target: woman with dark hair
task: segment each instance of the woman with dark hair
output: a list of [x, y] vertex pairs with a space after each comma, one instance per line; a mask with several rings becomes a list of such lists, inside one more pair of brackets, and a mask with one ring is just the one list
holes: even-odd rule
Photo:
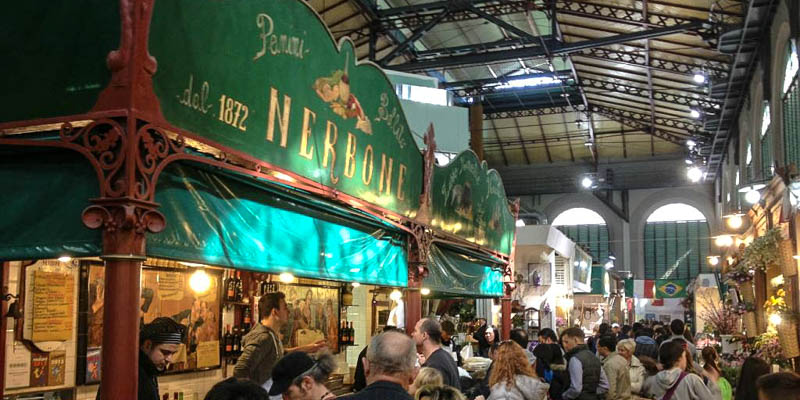
[[653, 377], [649, 378], [644, 384], [643, 391], [650, 398], [662, 400], [698, 400], [719, 399], [719, 396], [714, 396], [699, 375], [686, 372], [687, 365], [691, 362], [687, 357], [687, 352], [682, 341], [674, 340], [662, 345], [659, 351], [659, 357], [664, 369]]
[[770, 366], [764, 361], [759, 358], [750, 356], [743, 363], [735, 394], [735, 400], [758, 400], [759, 398], [756, 383], [759, 377], [766, 375], [770, 373]]
[[719, 355], [713, 346], [708, 346], [702, 349], [701, 355], [704, 363], [702, 373], [704, 378], [708, 380], [711, 383], [716, 384], [719, 389], [722, 400], [731, 400], [732, 396], [732, 389], [730, 383], [722, 376], [722, 372], [719, 366]]
[[549, 385], [538, 379], [535, 372], [529, 363], [523, 349], [516, 343], [512, 341], [505, 341], [498, 346], [492, 366], [492, 370], [489, 381], [490, 393], [488, 400], [545, 400], [548, 393]]
[[566, 362], [563, 357], [560, 346], [556, 344], [539, 344], [534, 349], [533, 353], [536, 359], [534, 367], [537, 376], [541, 378], [546, 382], [550, 384], [549, 395], [551, 400], [562, 400], [562, 394], [570, 387], [570, 380]]

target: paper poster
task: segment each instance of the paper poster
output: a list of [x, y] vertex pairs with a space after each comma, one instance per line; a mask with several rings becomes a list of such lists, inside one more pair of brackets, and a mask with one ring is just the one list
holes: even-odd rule
[[182, 300], [186, 289], [184, 288], [185, 274], [181, 272], [162, 272], [164, 271], [158, 273], [158, 288], [161, 300]]
[[197, 345], [197, 368], [203, 368], [217, 366], [220, 362], [220, 355], [219, 340], [202, 342]]
[[64, 351], [49, 352], [48, 379], [48, 383], [51, 387], [65, 384], [65, 361], [66, 355]]
[[31, 358], [31, 364], [30, 387], [39, 387], [48, 386], [48, 362], [49, 358], [47, 353], [43, 353], [33, 352]]
[[86, 383], [95, 383], [101, 381], [101, 349], [90, 349], [87, 351], [86, 364]]
[[32, 305], [33, 303], [32, 336], [31, 340], [35, 342], [52, 341], [66, 341], [72, 337], [73, 322], [74, 288], [74, 277], [69, 273], [34, 271], [33, 292]]
[[6, 353], [6, 367], [5, 386], [7, 389], [30, 386], [31, 370], [31, 353], [22, 345], [14, 347], [12, 351]]

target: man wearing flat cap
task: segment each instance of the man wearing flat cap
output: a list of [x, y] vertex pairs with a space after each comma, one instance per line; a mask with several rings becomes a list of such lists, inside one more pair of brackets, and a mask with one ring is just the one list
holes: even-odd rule
[[172, 358], [180, 349], [187, 328], [168, 317], [160, 317], [142, 326], [140, 332], [140, 343], [138, 385], [138, 400], [159, 400], [159, 393], [157, 375], [167, 369], [168, 364], [172, 362]]

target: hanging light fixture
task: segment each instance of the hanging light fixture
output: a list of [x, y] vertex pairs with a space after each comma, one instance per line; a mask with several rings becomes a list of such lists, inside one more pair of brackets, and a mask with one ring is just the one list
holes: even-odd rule
[[744, 222], [743, 218], [745, 214], [739, 213], [734, 213], [723, 216], [727, 227], [733, 230], [738, 230], [743, 226]]
[[731, 246], [734, 242], [732, 235], [720, 235], [715, 237], [715, 245], [718, 247], [727, 247]]
[[283, 283], [288, 284], [293, 282], [295, 278], [294, 275], [288, 272], [284, 272], [279, 275], [279, 280]]
[[690, 114], [692, 118], [696, 119], [700, 118], [701, 114], [701, 112], [697, 109], [693, 108], [690, 110]]
[[400, 300], [402, 298], [402, 294], [399, 290], [395, 289], [390, 293], [389, 297], [391, 300], [396, 302]]
[[594, 183], [592, 179], [590, 177], [586, 176], [587, 177], [583, 177], [581, 181], [581, 185], [583, 188], [587, 189], [591, 188]]
[[752, 184], [743, 187], [739, 189], [739, 192], [745, 194], [744, 197], [745, 201], [750, 204], [755, 204], [759, 202], [761, 198], [760, 191], [767, 186], [763, 184]]
[[717, 266], [719, 263], [719, 257], [717, 256], [708, 256], [707, 259], [709, 265], [713, 266]]
[[431, 292], [432, 291], [428, 288], [424, 287], [420, 290], [421, 295], [426, 296], [430, 294]]
[[695, 183], [699, 182], [702, 179], [703, 175], [703, 171], [698, 167], [694, 166], [690, 168], [689, 168], [687, 172], [687, 176], [691, 182]]
[[702, 84], [706, 82], [706, 75], [702, 72], [695, 72], [693, 76], [693, 81], [697, 84]]

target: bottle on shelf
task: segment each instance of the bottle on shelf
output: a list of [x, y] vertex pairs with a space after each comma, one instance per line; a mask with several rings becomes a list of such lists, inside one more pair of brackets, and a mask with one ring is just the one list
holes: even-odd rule
[[236, 274], [236, 299], [237, 303], [242, 301], [244, 296], [243, 289], [243, 283], [241, 279], [241, 271], [237, 271]]
[[226, 281], [225, 288], [226, 288], [225, 299], [227, 301], [235, 301], [235, 293], [236, 287], [235, 278], [232, 271], [227, 272], [228, 277]]
[[355, 334], [353, 326], [353, 322], [351, 321], [349, 324], [348, 332], [349, 342], [347, 342], [351, 345], [354, 345], [355, 339]]
[[259, 286], [259, 296], [264, 296], [267, 292], [268, 294], [268, 287], [269, 289], [268, 283], [266, 279], [265, 279], [263, 280], [262, 280]]
[[224, 356], [230, 356], [233, 352], [233, 338], [231, 332], [231, 327], [230, 325], [226, 325], [226, 332], [223, 337], [224, 349]]
[[250, 306], [245, 306], [243, 310], [243, 331], [245, 332], [249, 331], [250, 327], [252, 323], [251, 310]]

